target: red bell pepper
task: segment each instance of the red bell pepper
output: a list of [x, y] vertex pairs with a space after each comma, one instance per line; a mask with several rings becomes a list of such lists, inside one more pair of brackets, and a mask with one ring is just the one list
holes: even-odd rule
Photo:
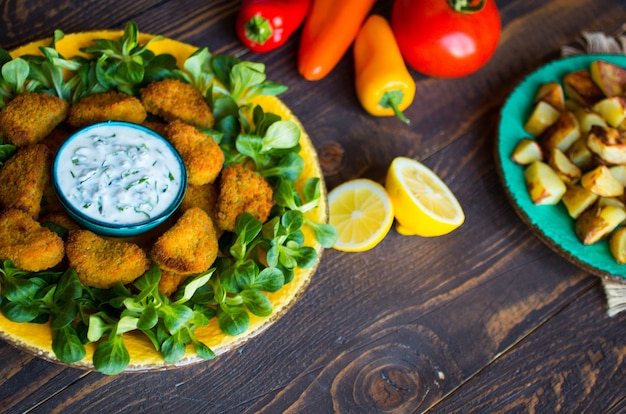
[[243, 0], [236, 20], [236, 33], [244, 45], [250, 50], [257, 53], [264, 53], [279, 48], [295, 32], [305, 19], [310, 6], [311, 0]]

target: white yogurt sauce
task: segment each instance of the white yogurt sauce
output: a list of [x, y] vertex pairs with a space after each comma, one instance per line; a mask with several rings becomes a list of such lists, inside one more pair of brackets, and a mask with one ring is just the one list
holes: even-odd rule
[[162, 213], [176, 200], [182, 181], [183, 171], [175, 154], [170, 146], [145, 130], [126, 125], [104, 124], [86, 130], [82, 135], [77, 135], [62, 147], [57, 157], [55, 173], [58, 187], [69, 203], [85, 215], [101, 222], [116, 224], [134, 224], [146, 221]]

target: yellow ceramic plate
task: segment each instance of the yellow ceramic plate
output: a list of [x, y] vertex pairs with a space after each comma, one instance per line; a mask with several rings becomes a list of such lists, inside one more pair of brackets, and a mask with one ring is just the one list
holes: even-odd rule
[[[209, 326], [196, 329], [196, 337], [207, 345], [218, 355], [234, 348], [260, 333], [283, 315], [305, 289], [317, 267], [317, 264], [308, 270], [297, 269], [293, 280], [276, 293], [265, 293], [273, 305], [273, 314], [267, 317], [250, 316], [250, 326], [245, 334], [235, 337], [223, 334], [217, 326], [217, 319], [212, 319]], [[52, 332], [47, 324], [14, 323], [8, 320], [0, 313], [0, 337], [19, 348], [51, 361], [58, 362], [52, 350]], [[195, 352], [192, 346], [188, 347], [187, 353], [176, 365], [167, 365], [146, 337], [131, 332], [124, 335], [124, 342], [130, 354], [131, 361], [127, 371], [158, 370], [203, 361]], [[315, 150], [308, 136], [295, 116], [277, 97], [258, 97], [253, 102], [262, 106], [265, 112], [275, 113], [283, 118], [297, 123], [302, 131], [300, 142], [302, 149], [300, 153], [305, 162], [305, 168], [300, 180], [296, 185], [299, 189], [309, 177], [323, 177]], [[93, 40], [103, 38], [119, 40], [122, 31], [98, 31], [66, 35], [62, 40], [56, 43], [57, 50], [67, 58], [80, 54], [79, 49], [91, 45]], [[170, 39], [151, 42], [149, 49], [157, 54], [168, 53], [174, 56], [181, 68], [185, 59], [198, 49], [196, 47]], [[326, 190], [321, 179], [323, 196], [319, 207], [307, 215], [316, 222], [327, 222], [327, 209]], [[11, 53], [13, 57], [29, 54], [39, 54], [39, 46], [48, 46], [51, 40], [45, 39], [18, 48]], [[89, 369], [93, 369], [92, 358], [96, 347], [88, 343], [85, 359], [71, 366]], [[305, 229], [306, 244], [315, 248], [318, 253], [318, 264], [322, 253], [322, 248], [313, 235]], [[140, 34], [139, 40], [142, 45], [153, 36], [146, 34]]]

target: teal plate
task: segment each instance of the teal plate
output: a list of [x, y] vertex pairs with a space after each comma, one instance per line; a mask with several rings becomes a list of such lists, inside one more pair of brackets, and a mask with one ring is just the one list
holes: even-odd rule
[[496, 165], [509, 197], [517, 213], [539, 238], [555, 251], [581, 268], [595, 275], [626, 283], [626, 265], [619, 265], [610, 253], [607, 239], [590, 246], [583, 245], [578, 239], [574, 231], [574, 220], [570, 218], [562, 202], [552, 206], [538, 206], [532, 203], [527, 191], [524, 175], [524, 168], [511, 160], [511, 154], [521, 138], [530, 136], [522, 127], [532, 111], [534, 97], [540, 85], [552, 81], [560, 82], [567, 73], [583, 69], [588, 69], [593, 61], [600, 59], [626, 67], [626, 56], [614, 55], [579, 55], [554, 61], [540, 68], [527, 77], [512, 93], [505, 103], [501, 111], [496, 144]]

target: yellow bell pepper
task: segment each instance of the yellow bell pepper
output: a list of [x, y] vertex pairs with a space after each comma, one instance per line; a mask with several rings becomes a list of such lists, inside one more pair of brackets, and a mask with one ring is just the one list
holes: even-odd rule
[[375, 116], [396, 116], [405, 123], [410, 123], [402, 111], [408, 107], [414, 100], [416, 85], [406, 66], [389, 23], [384, 17], [374, 14], [367, 19], [358, 34], [353, 47], [356, 81], [356, 93], [361, 104], [368, 113]]

